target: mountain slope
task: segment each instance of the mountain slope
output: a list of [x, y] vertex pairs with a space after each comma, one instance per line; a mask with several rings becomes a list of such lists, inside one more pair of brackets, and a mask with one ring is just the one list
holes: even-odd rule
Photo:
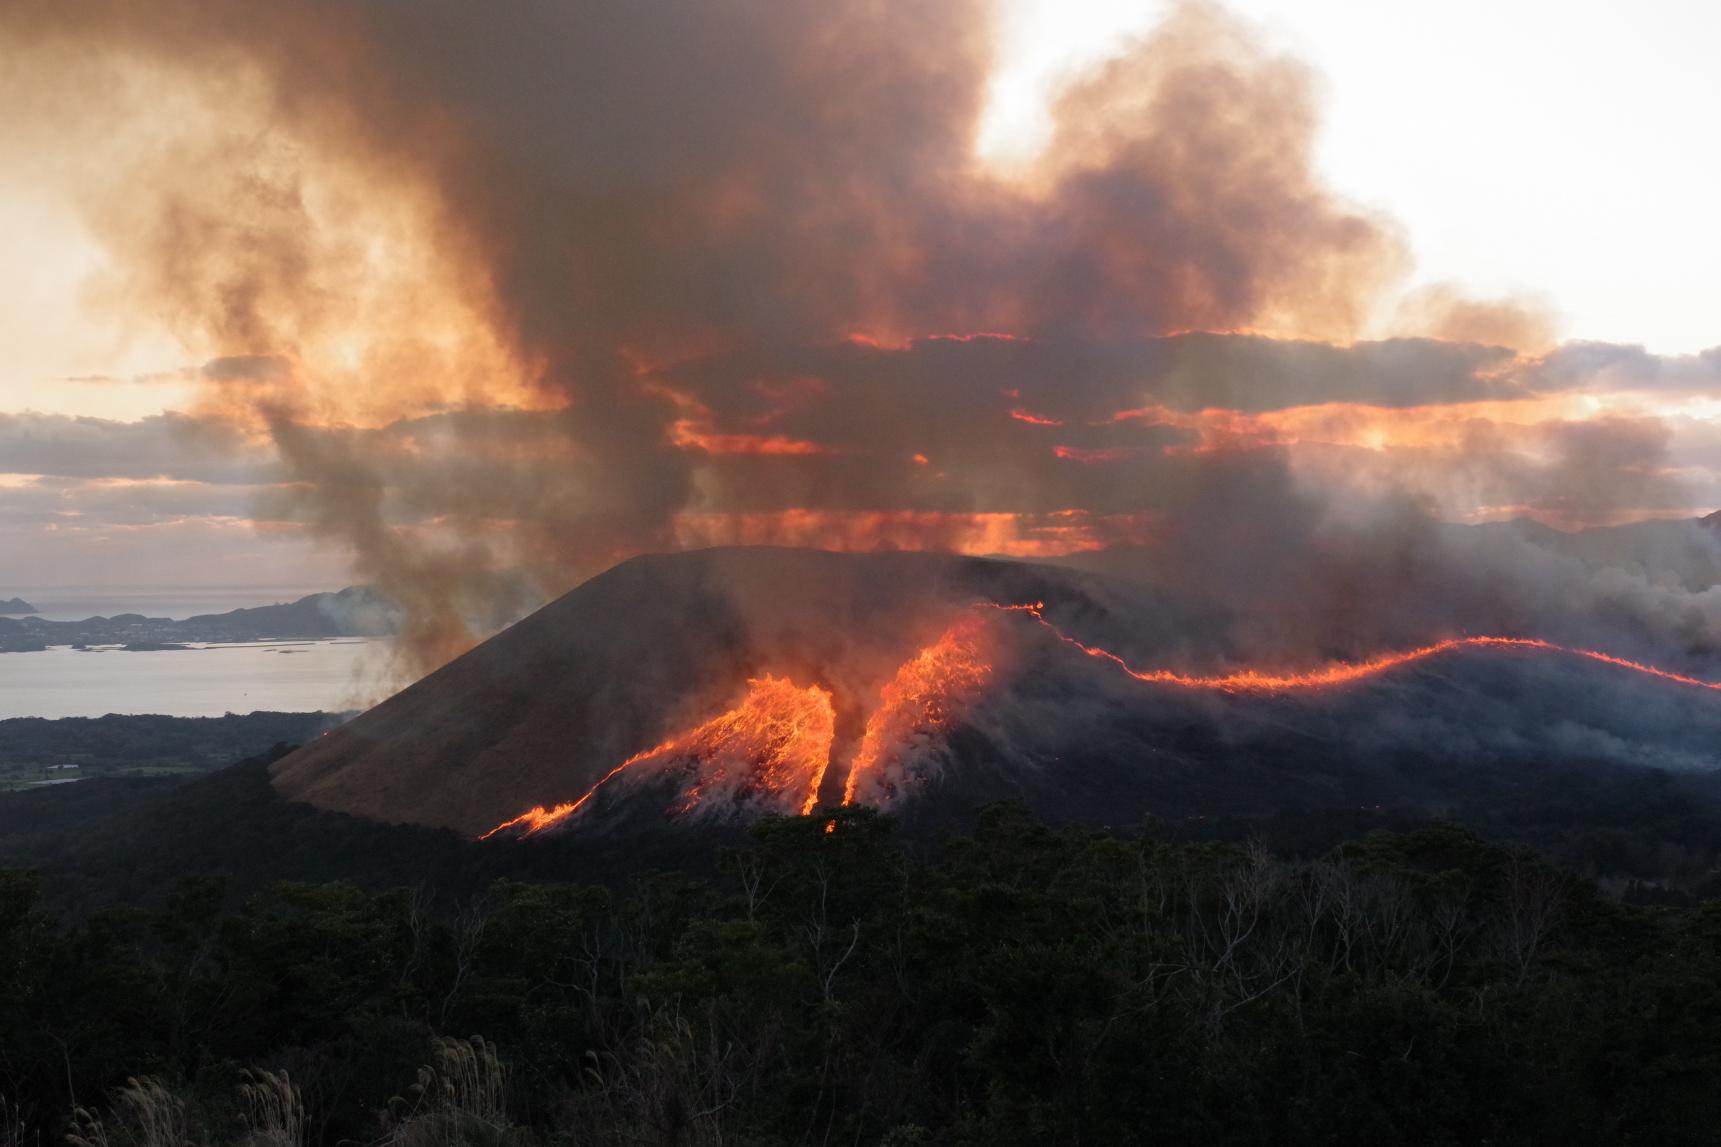
[[[1023, 798], [1045, 815], [1093, 823], [1126, 823], [1142, 815], [1261, 815], [1285, 808], [1407, 804], [1439, 808], [1462, 799], [1479, 773], [1535, 767], [1655, 767], [1699, 773], [1721, 765], [1721, 692], [1532, 644], [1456, 646], [1337, 685], [1301, 688], [1198, 684], [1133, 676], [1126, 669], [1214, 664], [1220, 624], [1138, 586], [1052, 567], [920, 553], [853, 554], [743, 547], [638, 558], [601, 575], [395, 697], [275, 765], [272, 782], [285, 797], [377, 820], [447, 827], [473, 837], [520, 817], [510, 834], [545, 828], [621, 837], [676, 823], [722, 824], [852, 800], [888, 807], [911, 825], [944, 823], [991, 799]], [[992, 608], [1042, 602], [1042, 611]]]
[[[1051, 595], [1101, 613], [1114, 595], [1137, 604], [1132, 612], [1152, 618], [1148, 591], [1064, 571], [1014, 563], [922, 553], [844, 554], [760, 547], [638, 557], [604, 573], [275, 767], [274, 784], [287, 797], [386, 821], [426, 823], [479, 834], [532, 805], [566, 800], [628, 757], [731, 706], [751, 678], [771, 672], [832, 693], [836, 741], [859, 737], [866, 707], [903, 661], [938, 635], [953, 614], [975, 599], [1032, 600]], [[1171, 629], [1149, 623], [1146, 638], [1171, 640]]]

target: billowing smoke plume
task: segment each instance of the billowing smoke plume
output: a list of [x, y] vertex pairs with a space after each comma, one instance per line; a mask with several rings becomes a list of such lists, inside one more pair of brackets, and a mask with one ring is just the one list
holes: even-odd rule
[[[553, 592], [631, 552], [725, 542], [934, 547], [1040, 556], [1106, 551], [1108, 563], [1237, 610], [1236, 651], [1329, 652], [1461, 623], [1478, 600], [1498, 614], [1539, 598], [1546, 564], [1458, 554], [1434, 523], [1451, 493], [1572, 522], [1604, 521], [1670, 504], [1667, 445], [1651, 418], [1567, 428], [1557, 397], [1592, 385], [1593, 373], [1475, 343], [1411, 339], [1358, 343], [1408, 264], [1393, 227], [1334, 198], [1315, 177], [1312, 78], [1214, 7], [1180, 7], [1156, 32], [1061, 93], [1049, 147], [1031, 170], [1004, 178], [977, 161], [973, 147], [991, 65], [991, 10], [982, 2], [647, 0], [622, 4], [173, 0], [150, 5], [14, 0], [0, 16], [11, 156], [57, 156], [40, 178], [62, 181], [113, 258], [91, 298], [171, 327], [208, 363], [203, 415], [272, 442], [288, 473], [270, 507], [351, 550], [356, 570], [406, 607], [418, 666], [437, 664], [473, 641], [472, 617], [496, 606], [497, 570], [523, 566]], [[1545, 349], [1547, 330], [1532, 313], [1434, 291], [1399, 313], [1419, 333]], [[1299, 450], [1310, 414], [1355, 422], [1355, 445]], [[1606, 599], [1626, 627], [1656, 633], [1669, 603]], [[1676, 625], [1718, 638], [1710, 609], [1685, 603]], [[1429, 413], [1442, 403], [1475, 407], [1457, 426]], [[1429, 593], [1404, 610], [1406, 579]]]

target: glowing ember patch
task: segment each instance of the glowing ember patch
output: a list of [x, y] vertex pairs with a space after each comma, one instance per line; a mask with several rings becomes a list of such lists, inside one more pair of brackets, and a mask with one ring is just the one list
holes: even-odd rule
[[834, 448], [817, 442], [780, 435], [768, 435], [741, 433], [715, 433], [695, 425], [689, 420], [684, 419], [674, 422], [670, 429], [670, 441], [677, 446], [697, 448], [713, 455], [789, 455], [794, 456], [827, 455], [838, 453]]
[[883, 337], [860, 333], [850, 333], [844, 337], [844, 341], [850, 344], [879, 350], [896, 351], [903, 351], [909, 349], [911, 343], [906, 340]]
[[[1167, 340], [1186, 338], [1193, 336], [1246, 337], [1295, 341], [1328, 341], [1307, 339], [1291, 331], [1278, 331], [1249, 326], [1233, 326], [1231, 327], [1191, 327], [1172, 330], [1167, 332], [1161, 337]], [[1340, 342], [1328, 342], [1328, 345], [1348, 345]]]
[[969, 343], [994, 341], [998, 342], [1027, 343], [1034, 342], [1031, 338], [1006, 332], [988, 331], [935, 333], [908, 336], [872, 334], [857, 332], [846, 335], [844, 341], [853, 344], [877, 349], [899, 351], [911, 349], [916, 342], [940, 342]]
[[1114, 544], [1152, 544], [1164, 528], [1164, 520], [1151, 512], [1099, 515], [1080, 510], [1061, 510], [1030, 514], [1003, 512], [952, 513], [931, 511], [833, 511], [797, 508], [774, 511], [729, 513], [683, 512], [674, 519], [676, 545], [683, 548], [725, 545], [811, 546], [838, 551], [867, 551], [885, 548], [946, 550], [973, 554], [1046, 557], [1098, 549]]
[[1142, 454], [1142, 449], [1137, 447], [1086, 448], [1059, 445], [1054, 448], [1054, 455], [1060, 459], [1087, 464], [1101, 464], [1121, 461]]
[[986, 331], [958, 334], [951, 333], [926, 335], [924, 341], [969, 343], [980, 341], [994, 341], [1024, 343], [1032, 342], [1032, 338], [1004, 332]]
[[1593, 650], [1568, 647], [1539, 639], [1496, 636], [1477, 636], [1449, 639], [1405, 651], [1384, 654], [1358, 662], [1340, 662], [1304, 671], [1269, 671], [1246, 669], [1213, 675], [1185, 674], [1169, 670], [1140, 670], [1132, 667], [1114, 652], [1069, 637], [1043, 616], [1044, 603], [994, 606], [1002, 611], [1023, 613], [1031, 617], [1059, 640], [1091, 657], [1111, 663], [1137, 681], [1188, 688], [1232, 692], [1282, 692], [1338, 686], [1370, 678], [1411, 663], [1465, 648], [1513, 648], [1555, 653], [1616, 666], [1675, 683], [1721, 692], [1721, 683], [1708, 681]]
[[935, 643], [924, 648], [902, 666], [881, 691], [879, 705], [869, 717], [845, 784], [844, 804], [853, 804], [858, 794], [869, 803], [883, 805], [896, 798], [906, 777], [902, 771], [902, 757], [918, 736], [944, 729], [991, 679], [993, 670], [984, 616], [971, 610], [945, 631]]
[[568, 821], [608, 783], [629, 770], [644, 766], [671, 769], [679, 765], [691, 769], [693, 778], [675, 811], [686, 814], [727, 801], [759, 805], [761, 811], [808, 814], [816, 806], [819, 788], [828, 767], [836, 719], [830, 693], [817, 686], [798, 686], [788, 679], [767, 674], [748, 682], [748, 693], [738, 706], [689, 731], [642, 752], [616, 766], [576, 800], [546, 809], [541, 805], [484, 833], [483, 840], [512, 829], [523, 838]]

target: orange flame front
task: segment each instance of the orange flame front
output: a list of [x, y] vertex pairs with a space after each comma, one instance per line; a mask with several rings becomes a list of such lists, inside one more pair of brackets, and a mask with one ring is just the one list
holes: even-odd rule
[[[1408, 650], [1302, 670], [1241, 669], [1207, 675], [1133, 667], [1115, 652], [1072, 638], [1045, 617], [1043, 602], [1016, 604], [983, 603], [965, 613], [934, 642], [906, 661], [882, 688], [845, 781], [843, 803], [891, 804], [910, 778], [904, 763], [918, 743], [948, 728], [994, 678], [993, 632], [985, 621], [988, 610], [1027, 616], [1066, 646], [1111, 665], [1138, 682], [1189, 689], [1254, 694], [1326, 689], [1362, 681], [1419, 661], [1465, 648], [1533, 650], [1589, 660], [1686, 686], [1721, 692], [1721, 684], [1594, 650], [1569, 647], [1534, 638], [1479, 636], [1451, 638]], [[547, 809], [540, 805], [490, 830], [485, 839], [511, 829], [526, 837], [567, 821], [617, 776], [646, 763], [690, 768], [694, 776], [675, 812], [684, 814], [729, 802], [754, 805], [762, 811], [812, 813], [830, 762], [835, 736], [835, 711], [829, 691], [768, 674], [752, 680], [740, 706], [620, 763], [577, 799]]]
[[749, 691], [738, 706], [686, 732], [632, 756], [609, 771], [577, 799], [547, 809], [540, 805], [488, 831], [483, 840], [512, 829], [527, 837], [567, 821], [610, 782], [627, 771], [648, 763], [670, 768], [679, 763], [692, 769], [694, 777], [676, 811], [684, 814], [726, 795], [736, 802], [751, 801], [775, 811], [811, 812], [828, 764], [836, 723], [830, 692], [817, 686], [798, 686], [786, 678], [767, 674], [748, 681]]
[[818, 686], [798, 687], [788, 680], [767, 674], [748, 683], [752, 687], [742, 705], [705, 724], [690, 736], [688, 745], [671, 749], [670, 757], [691, 757], [697, 764], [697, 778], [676, 811], [686, 813], [726, 792], [735, 800], [758, 797], [775, 811], [809, 813], [816, 803], [818, 791], [829, 762], [835, 727], [835, 712], [830, 692]]
[[1550, 652], [1616, 666], [1671, 682], [1721, 692], [1720, 684], [1593, 650], [1563, 646], [1540, 639], [1497, 636], [1471, 636], [1447, 639], [1409, 650], [1384, 654], [1358, 662], [1339, 662], [1303, 671], [1265, 671], [1251, 668], [1210, 675], [1186, 674], [1164, 669], [1142, 670], [1132, 667], [1116, 653], [1073, 639], [1043, 616], [1044, 603], [991, 606], [999, 610], [1028, 614], [1059, 641], [1091, 657], [1112, 663], [1130, 677], [1143, 682], [1226, 692], [1281, 692], [1337, 686], [1359, 681], [1426, 658], [1466, 648], [1514, 648]]
[[879, 705], [870, 716], [845, 783], [844, 804], [852, 804], [863, 783], [873, 803], [888, 803], [898, 792], [900, 778], [894, 774], [903, 752], [916, 738], [946, 727], [962, 704], [978, 694], [991, 679], [992, 664], [983, 615], [970, 611], [948, 628], [934, 644], [927, 646], [900, 667], [893, 679], [882, 688]]

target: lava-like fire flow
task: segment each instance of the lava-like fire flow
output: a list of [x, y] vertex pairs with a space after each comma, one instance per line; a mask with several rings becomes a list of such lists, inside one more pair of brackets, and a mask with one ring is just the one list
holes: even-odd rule
[[818, 686], [798, 686], [786, 678], [766, 674], [748, 682], [749, 690], [740, 705], [690, 730], [631, 757], [609, 771], [577, 799], [547, 809], [540, 805], [488, 831], [481, 840], [514, 828], [520, 836], [530, 836], [568, 820], [613, 779], [636, 766], [652, 762], [668, 767], [683, 763], [695, 774], [675, 812], [685, 813], [713, 804], [726, 795], [734, 802], [752, 801], [771, 811], [808, 813], [813, 809], [830, 757], [835, 729], [835, 713], [830, 692]]
[[[1447, 639], [1413, 649], [1298, 671], [1271, 671], [1248, 668], [1210, 675], [1134, 668], [1116, 653], [1071, 637], [1045, 617], [1043, 602], [1016, 604], [984, 603], [965, 613], [936, 640], [903, 664], [881, 691], [845, 780], [843, 803], [891, 804], [909, 781], [905, 758], [918, 742], [947, 728], [995, 677], [994, 645], [986, 610], [1027, 615], [1059, 641], [1144, 683], [1232, 693], [1273, 693], [1328, 688], [1361, 681], [1434, 656], [1466, 648], [1518, 649], [1555, 653], [1615, 666], [1681, 685], [1721, 692], [1721, 684], [1589, 649], [1569, 647], [1536, 638], [1475, 636]], [[830, 692], [818, 686], [798, 686], [786, 678], [766, 674], [748, 682], [749, 691], [740, 706], [620, 763], [576, 800], [549, 808], [537, 807], [490, 830], [485, 839], [511, 829], [526, 837], [568, 820], [612, 779], [645, 762], [687, 767], [693, 776], [675, 810], [678, 815], [718, 806], [724, 800], [755, 805], [762, 811], [812, 813], [830, 761], [835, 737], [835, 712]]]
[[845, 783], [844, 804], [853, 804], [863, 785], [871, 803], [884, 804], [895, 798], [903, 777], [901, 766], [903, 753], [916, 738], [946, 727], [957, 711], [986, 685], [994, 672], [984, 617], [971, 611], [952, 624], [937, 640], [903, 664], [881, 691], [879, 705], [869, 717]]
[[1137, 681], [1225, 692], [1280, 692], [1336, 686], [1362, 680], [1410, 663], [1462, 648], [1515, 648], [1551, 652], [1617, 666], [1680, 684], [1721, 692], [1720, 684], [1593, 650], [1569, 647], [1539, 639], [1498, 636], [1473, 636], [1448, 639], [1409, 650], [1385, 654], [1357, 662], [1341, 662], [1303, 671], [1269, 671], [1246, 669], [1213, 675], [1186, 674], [1168, 670], [1138, 670], [1115, 653], [1071, 638], [1044, 616], [1044, 602], [1013, 605], [998, 605], [993, 608], [1029, 615], [1061, 641], [1094, 658], [1108, 661]]
[[697, 777], [676, 811], [688, 812], [727, 793], [734, 801], [759, 797], [760, 803], [778, 811], [810, 812], [816, 803], [818, 792], [829, 762], [835, 729], [835, 712], [830, 692], [818, 686], [798, 687], [788, 680], [768, 674], [749, 682], [751, 689], [742, 705], [697, 729], [684, 749], [672, 750], [670, 756], [692, 756], [697, 764]]

